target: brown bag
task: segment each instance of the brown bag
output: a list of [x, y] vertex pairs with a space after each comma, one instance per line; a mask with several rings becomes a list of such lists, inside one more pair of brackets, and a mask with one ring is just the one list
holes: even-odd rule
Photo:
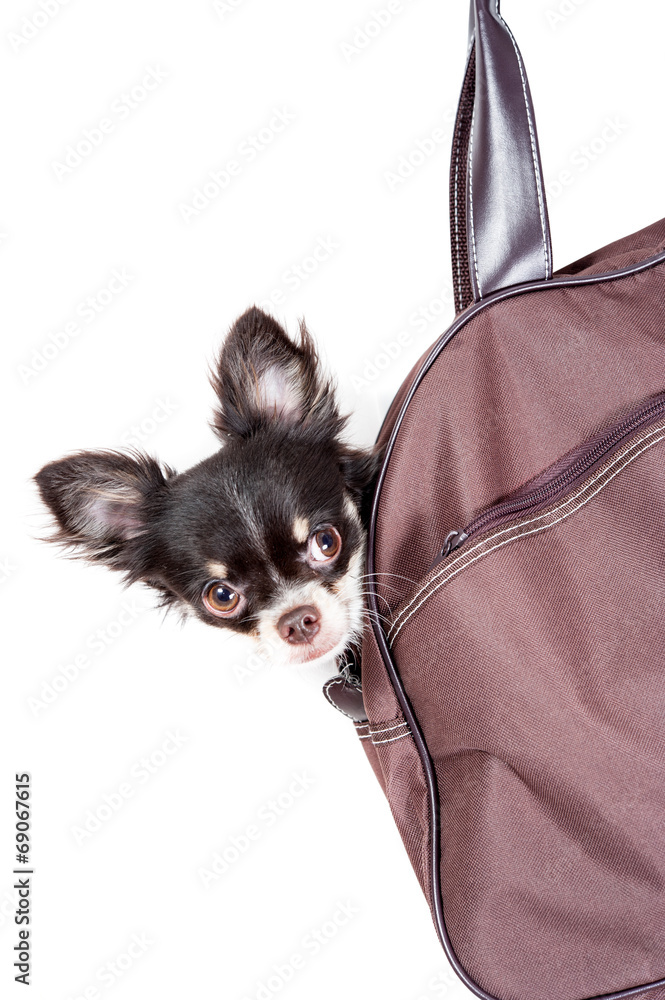
[[451, 226], [457, 318], [414, 369], [393, 402], [380, 436], [387, 449], [374, 500], [368, 550], [372, 628], [361, 650], [364, 714], [345, 705], [388, 800], [451, 964], [475, 995], [503, 1000], [562, 1000], [625, 995], [665, 999], [665, 325], [665, 219], [554, 274], [533, 111], [522, 60], [495, 2], [473, 0], [471, 47], [455, 130], [451, 171]]

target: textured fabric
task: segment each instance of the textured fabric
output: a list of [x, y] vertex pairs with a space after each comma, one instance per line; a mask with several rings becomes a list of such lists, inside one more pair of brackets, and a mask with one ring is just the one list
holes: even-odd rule
[[[394, 607], [409, 589], [408, 579], [418, 579], [433, 561], [449, 531], [461, 528], [483, 509], [520, 486], [600, 427], [639, 401], [665, 388], [665, 341], [662, 312], [653, 306], [640, 307], [640, 296], [657, 305], [665, 294], [665, 268], [658, 267], [641, 274], [600, 285], [553, 289], [501, 301], [481, 312], [454, 337], [418, 388], [417, 404], [409, 406], [387, 472], [378, 524], [377, 551], [382, 557], [379, 570], [399, 574], [381, 596]], [[399, 502], [399, 516], [389, 515]], [[428, 447], [421, 446], [425, 433]], [[665, 243], [665, 225], [660, 236]]]
[[[582, 507], [538, 534], [518, 536], [461, 570], [419, 606], [397, 637], [395, 651], [437, 769], [442, 806], [444, 904], [449, 932], [460, 960], [477, 982], [495, 996], [562, 1000], [593, 995], [652, 981], [665, 974], [665, 729], [665, 687], [663, 683], [665, 534], [653, 499], [665, 511], [665, 444], [644, 453]], [[482, 603], [483, 628], [462, 628], [459, 623], [475, 618]], [[524, 937], [538, 941], [539, 963], [523, 945]], [[446, 716], [429, 711], [439, 698]], [[417, 643], [418, 662], [408, 654]], [[588, 961], [595, 948], [600, 959]], [[566, 974], [559, 972], [565, 955]]]
[[612, 243], [563, 268], [555, 273], [568, 275], [602, 273], [611, 270], [618, 270], [656, 255], [665, 249], [665, 232], [662, 220], [646, 228]]
[[[376, 569], [390, 585], [378, 591], [392, 621], [384, 631], [435, 770], [440, 810], [441, 850], [435, 877], [440, 887], [446, 931], [458, 960], [472, 981], [498, 1000], [583, 1000], [665, 979], [665, 419], [635, 433], [554, 499], [472, 538], [432, 569], [446, 537], [511, 495], [576, 449], [665, 390], [664, 262], [639, 273], [585, 286], [548, 287], [490, 304], [463, 325], [422, 379], [401, 424], [380, 494], [375, 547]], [[410, 735], [368, 750], [429, 903], [433, 907], [431, 854], [432, 831], [422, 759]], [[370, 727], [395, 725], [404, 717], [374, 635], [363, 647], [363, 689]], [[664, 221], [572, 265], [568, 274], [607, 272], [655, 255], [665, 246]], [[393, 405], [381, 435], [386, 441], [400, 407]], [[665, 988], [640, 993], [651, 1000], [665, 999]]]
[[389, 801], [397, 827], [404, 842], [411, 863], [429, 904], [432, 905], [429, 871], [430, 843], [429, 814], [427, 798], [427, 787], [419, 756], [410, 735], [408, 726], [400, 716], [377, 724], [357, 725], [356, 729], [377, 777]]

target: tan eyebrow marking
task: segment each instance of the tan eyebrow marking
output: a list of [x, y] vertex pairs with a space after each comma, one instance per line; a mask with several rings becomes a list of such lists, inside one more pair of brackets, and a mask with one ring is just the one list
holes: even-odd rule
[[347, 516], [353, 521], [359, 524], [360, 522], [360, 518], [357, 507], [349, 495], [347, 494], [344, 498], [344, 506]]
[[309, 525], [306, 519], [299, 517], [295, 517], [293, 524], [293, 533], [295, 538], [299, 543], [304, 544], [308, 539], [310, 532]]
[[228, 569], [224, 564], [213, 562], [207, 562], [206, 568], [211, 578], [216, 578], [224, 580], [228, 577]]

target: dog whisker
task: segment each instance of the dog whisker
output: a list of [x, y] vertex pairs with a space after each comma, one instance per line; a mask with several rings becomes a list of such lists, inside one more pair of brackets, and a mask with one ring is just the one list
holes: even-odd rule
[[419, 582], [406, 576], [405, 575], [387, 572], [375, 572], [371, 573], [363, 573], [363, 579], [369, 582], [372, 577], [379, 577], [386, 576], [405, 581], [415, 586]]
[[[157, 593], [160, 606], [184, 619], [193, 616], [230, 636], [231, 632], [251, 637], [277, 661], [294, 664], [325, 656], [350, 641], [358, 643], [368, 622], [380, 620], [364, 606], [373, 586], [400, 597], [395, 574], [363, 574], [365, 535], [362, 514], [380, 466], [379, 451], [352, 446], [342, 437], [348, 418], [340, 413], [333, 379], [325, 372], [304, 321], [295, 340], [267, 313], [253, 306], [235, 321], [210, 373], [217, 404], [212, 424], [222, 447], [181, 474], [141, 451], [82, 451], [45, 465], [35, 478], [43, 500], [53, 516], [58, 540], [81, 558], [123, 573], [126, 583], [143, 583]], [[383, 593], [375, 600], [389, 613], [391, 604]], [[321, 524], [321, 510], [331, 512]]]

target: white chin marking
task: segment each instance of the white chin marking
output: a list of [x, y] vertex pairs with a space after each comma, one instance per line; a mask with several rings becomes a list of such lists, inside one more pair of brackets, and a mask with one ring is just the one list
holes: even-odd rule
[[[359, 639], [362, 632], [362, 619], [363, 603], [361, 581], [360, 577], [363, 555], [361, 550], [352, 559], [346, 574], [337, 581], [334, 594], [317, 582], [285, 590], [283, 597], [261, 613], [259, 619], [259, 638], [273, 650], [272, 660], [277, 664], [292, 665], [316, 665], [326, 660], [331, 661], [341, 655], [350, 642]], [[277, 630], [277, 624], [284, 613], [303, 605], [312, 605], [319, 613], [320, 630], [310, 643], [291, 644], [282, 639]]]

